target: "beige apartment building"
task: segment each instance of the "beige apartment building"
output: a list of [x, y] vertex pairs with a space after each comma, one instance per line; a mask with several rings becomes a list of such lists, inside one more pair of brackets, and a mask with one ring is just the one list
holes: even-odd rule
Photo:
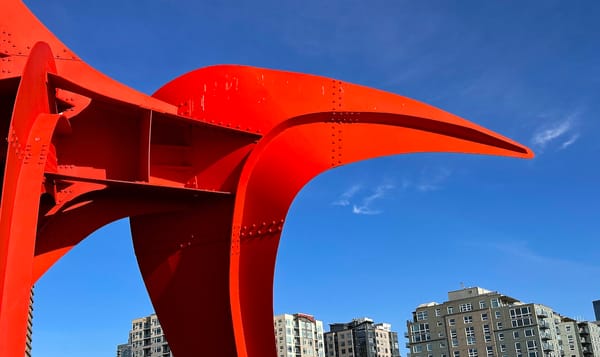
[[559, 327], [562, 340], [563, 349], [566, 357], [585, 357], [600, 356], [600, 327], [594, 323], [585, 321], [581, 322], [578, 322], [566, 317]]
[[325, 357], [324, 351], [323, 332], [323, 325], [322, 321], [317, 320], [311, 315], [298, 313], [296, 314], [285, 314], [274, 316], [274, 328], [277, 352], [277, 357]]
[[119, 351], [122, 355], [128, 352], [131, 357], [172, 357], [170, 349], [156, 314], [153, 314], [148, 316], [132, 320], [132, 327], [129, 333], [129, 339], [130, 351], [125, 352], [124, 350]]
[[449, 292], [447, 301], [440, 304], [434, 302], [419, 305], [413, 313], [413, 320], [407, 322], [408, 332], [404, 335], [409, 340], [406, 346], [410, 349], [411, 357], [594, 357], [594, 343], [600, 335], [595, 333], [598, 326], [593, 324], [577, 322], [559, 315], [550, 308], [540, 304], [524, 303], [514, 298], [478, 287], [472, 287]]
[[330, 331], [325, 334], [325, 349], [326, 357], [400, 357], [397, 333], [392, 331], [390, 323], [375, 323], [371, 318], [355, 318], [351, 322], [330, 324]]

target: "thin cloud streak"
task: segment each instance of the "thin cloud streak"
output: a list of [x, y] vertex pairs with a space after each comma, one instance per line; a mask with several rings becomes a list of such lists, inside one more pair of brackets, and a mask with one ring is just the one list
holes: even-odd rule
[[372, 207], [374, 201], [384, 198], [390, 190], [394, 189], [394, 185], [388, 184], [382, 184], [377, 187], [371, 195], [364, 197], [360, 205], [353, 205], [353, 210], [351, 211], [355, 214], [370, 215], [375, 215], [383, 212]]
[[565, 149], [575, 143], [580, 136], [579, 132], [575, 131], [576, 122], [580, 112], [574, 112], [566, 117], [564, 120], [539, 128], [533, 133], [532, 142], [539, 150], [542, 150], [552, 143], [569, 134], [571, 134], [569, 138], [561, 143], [559, 147], [559, 151]]
[[567, 148], [578, 140], [580, 136], [581, 135], [577, 133], [577, 134], [572, 135], [567, 141], [563, 142], [563, 143], [560, 148], [561, 150]]
[[551, 256], [542, 255], [530, 248], [528, 242], [519, 240], [504, 240], [506, 241], [495, 243], [485, 244], [490, 248], [522, 262], [526, 262], [543, 266], [552, 266], [556, 269], [562, 269], [576, 271], [587, 271], [591, 273], [600, 273], [600, 266], [584, 262], [568, 260]]
[[445, 168], [441, 168], [436, 172], [427, 177], [423, 177], [420, 182], [416, 184], [416, 189], [421, 192], [427, 192], [439, 190], [442, 188], [442, 184], [449, 178], [452, 173], [449, 169]]
[[351, 186], [348, 190], [341, 194], [339, 198], [331, 204], [338, 206], [344, 206], [342, 207], [348, 206], [352, 203], [350, 201], [362, 188], [362, 186], [358, 184]]

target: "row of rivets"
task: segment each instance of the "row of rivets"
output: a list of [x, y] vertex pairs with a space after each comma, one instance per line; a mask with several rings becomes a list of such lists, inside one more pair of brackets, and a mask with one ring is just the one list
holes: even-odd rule
[[333, 167], [338, 166], [342, 164], [343, 135], [342, 128], [338, 119], [338, 112], [342, 107], [342, 98], [343, 90], [341, 81], [332, 80], [331, 93], [332, 97], [331, 118], [330, 116], [332, 137], [331, 145], [331, 155], [330, 166]]
[[240, 237], [243, 239], [260, 238], [268, 235], [280, 233], [283, 228], [284, 219], [279, 220], [275, 220], [268, 222], [264, 221], [259, 224], [255, 224], [247, 225], [243, 226], [240, 231]]

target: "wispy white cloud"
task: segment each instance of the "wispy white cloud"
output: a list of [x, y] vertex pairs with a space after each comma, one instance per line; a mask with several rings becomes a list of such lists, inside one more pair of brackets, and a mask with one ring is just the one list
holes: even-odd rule
[[581, 261], [570, 260], [549, 255], [543, 255], [537, 249], [535, 250], [531, 248], [528, 242], [520, 240], [503, 240], [505, 241], [488, 244], [490, 248], [495, 250], [500, 253], [522, 262], [526, 262], [539, 265], [540, 266], [552, 266], [558, 269], [562, 269], [576, 271], [584, 271], [600, 273], [600, 266], [595, 264], [591, 264]]
[[356, 184], [350, 187], [350, 188], [340, 195], [338, 199], [332, 203], [333, 205], [340, 206], [348, 206], [351, 204], [350, 200], [361, 190], [362, 186], [358, 184]]
[[442, 188], [443, 184], [452, 173], [450, 169], [444, 168], [437, 168], [435, 169], [426, 169], [421, 173], [420, 178], [415, 180], [406, 178], [399, 179], [392, 181], [386, 181], [376, 186], [367, 186], [359, 184], [352, 185], [335, 199], [331, 204], [335, 206], [346, 207], [350, 207], [353, 214], [362, 215], [376, 215], [384, 212], [377, 203], [393, 194], [399, 192], [428, 192], [438, 190]]
[[354, 204], [352, 211], [354, 214], [373, 215], [382, 213], [382, 211], [374, 208], [373, 203], [377, 200], [384, 198], [395, 186], [390, 184], [383, 184], [376, 187], [374, 191], [369, 195], [363, 198], [360, 204]]
[[560, 149], [564, 149], [576, 142], [580, 136], [580, 135], [581, 134], [577, 133], [573, 135], [568, 139], [568, 140], [562, 143]]
[[538, 150], [542, 150], [552, 143], [562, 139], [569, 134], [569, 138], [563, 141], [559, 146], [559, 150], [565, 149], [575, 143], [581, 135], [576, 129], [577, 120], [579, 116], [579, 112], [574, 112], [567, 116], [563, 119], [543, 126], [537, 129], [534, 133], [532, 139], [533, 145], [537, 147]]
[[435, 191], [441, 189], [444, 182], [450, 177], [452, 172], [447, 168], [439, 168], [433, 171], [427, 170], [421, 175], [422, 177], [416, 185], [416, 189], [421, 192], [426, 192]]

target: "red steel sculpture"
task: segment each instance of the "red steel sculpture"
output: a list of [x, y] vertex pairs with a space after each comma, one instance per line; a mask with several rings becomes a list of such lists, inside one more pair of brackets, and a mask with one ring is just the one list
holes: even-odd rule
[[[148, 97], [99, 73], [70, 51], [18, 0], [3, 0], [0, 10], [0, 124], [3, 178], [0, 217], [0, 357], [22, 357], [25, 349], [29, 295], [32, 285], [59, 259], [96, 229], [122, 217], [129, 217], [136, 256], [146, 287], [175, 356], [228, 356], [255, 357], [276, 356], [272, 325], [272, 294], [275, 259], [286, 213], [297, 192], [310, 180], [323, 171], [360, 160], [387, 155], [421, 152], [455, 152], [531, 158], [533, 154], [528, 148], [456, 116], [408, 98], [337, 80], [310, 75], [243, 66], [223, 65], [196, 70], [175, 79]], [[186, 323], [206, 319], [210, 324]]]

